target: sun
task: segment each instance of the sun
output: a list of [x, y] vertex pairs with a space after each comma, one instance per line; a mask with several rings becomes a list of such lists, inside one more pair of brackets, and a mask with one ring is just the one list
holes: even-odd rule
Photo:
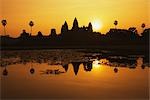
[[95, 68], [99, 68], [100, 66], [99, 62], [100, 61], [97, 60], [93, 61], [93, 67]]
[[92, 23], [93, 29], [94, 31], [98, 31], [101, 30], [102, 26], [102, 22], [99, 20], [94, 20], [90, 23]]

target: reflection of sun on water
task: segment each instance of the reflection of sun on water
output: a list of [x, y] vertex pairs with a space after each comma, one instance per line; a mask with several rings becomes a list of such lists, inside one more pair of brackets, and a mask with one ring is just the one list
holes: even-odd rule
[[93, 70], [92, 68], [92, 73], [93, 71], [94, 75], [98, 75], [102, 73], [102, 71], [103, 73], [105, 69], [103, 65], [101, 65], [99, 60], [94, 60], [92, 64]]
[[93, 61], [93, 68], [99, 68], [100, 66], [100, 64], [98, 60], [94, 60], [96, 61]]
[[101, 59], [99, 60], [95, 59], [92, 64], [93, 70], [95, 72], [103, 72], [104, 71], [106, 67], [109, 67], [104, 64], [108, 64], [110, 62], [106, 59]]

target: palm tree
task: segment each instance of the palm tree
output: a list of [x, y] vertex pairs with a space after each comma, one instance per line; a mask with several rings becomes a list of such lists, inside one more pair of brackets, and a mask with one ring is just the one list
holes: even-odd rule
[[33, 67], [33, 61], [31, 62], [31, 66], [30, 73], [33, 74], [34, 74], [35, 70]]
[[8, 75], [8, 71], [5, 66], [5, 69], [3, 71], [3, 75], [6, 76]]
[[116, 20], [114, 21], [115, 29], [118, 24], [118, 21]]
[[30, 21], [29, 24], [30, 28], [31, 26], [31, 31], [30, 36], [32, 33], [32, 28], [34, 25], [33, 21]]
[[143, 28], [143, 32], [146, 25], [144, 24], [146, 23], [142, 23], [141, 27]]
[[1, 21], [1, 22], [4, 27], [4, 35], [6, 35], [6, 31], [5, 27], [7, 23], [7, 21], [5, 19]]

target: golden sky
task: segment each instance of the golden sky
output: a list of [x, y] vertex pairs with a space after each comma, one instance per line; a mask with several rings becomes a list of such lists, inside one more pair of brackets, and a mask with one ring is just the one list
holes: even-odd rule
[[[6, 19], [8, 23], [6, 27], [7, 31], [7, 33], [11, 36], [15, 37], [19, 36], [23, 29], [26, 29], [27, 32], [30, 32], [30, 28], [28, 24], [30, 20], [34, 21], [35, 24], [33, 28], [33, 34], [37, 34], [38, 31], [40, 31], [46, 35], [50, 33], [50, 29], [52, 28], [56, 28], [57, 33], [60, 33], [61, 27], [65, 20], [68, 22], [70, 29], [72, 26], [72, 22], [76, 16], [79, 22], [79, 26], [88, 25], [88, 23], [97, 20], [95, 21], [100, 21], [102, 25], [102, 28], [97, 31], [104, 33], [105, 33], [115, 26], [113, 24], [114, 20], [118, 20], [118, 28], [128, 28], [131, 26], [137, 27], [139, 32], [140, 30], [141, 32], [141, 23], [145, 23], [149, 28], [148, 24], [150, 23], [150, 15], [150, 9], [149, 4], [150, 6], [150, 0], [0, 0], [0, 19]], [[1, 24], [0, 27], [0, 33], [3, 34], [3, 28]]]

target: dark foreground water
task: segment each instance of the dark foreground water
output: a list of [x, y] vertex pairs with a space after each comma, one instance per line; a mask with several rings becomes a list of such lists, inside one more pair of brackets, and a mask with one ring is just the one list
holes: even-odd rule
[[56, 50], [37, 50], [15, 51], [2, 51], [1, 54], [0, 65], [1, 63], [0, 72], [0, 76], [1, 81], [0, 83], [1, 87], [0, 96], [2, 100], [46, 100], [56, 100], [61, 99], [66, 100], [149, 100], [149, 64], [147, 59], [145, 55], [131, 54], [120, 54], [108, 51], [93, 51], [93, 52], [85, 50], [73, 50], [69, 49], [63, 50], [58, 49]]

